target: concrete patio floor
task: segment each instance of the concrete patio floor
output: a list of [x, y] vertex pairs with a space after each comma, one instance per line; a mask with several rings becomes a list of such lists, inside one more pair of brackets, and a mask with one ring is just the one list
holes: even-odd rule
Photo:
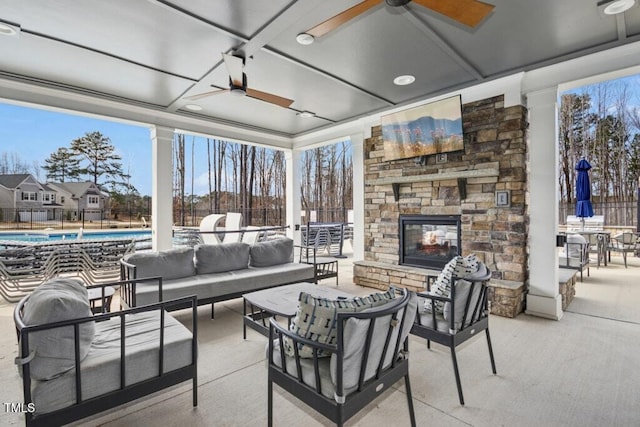
[[[640, 258], [630, 258], [629, 268], [625, 269], [620, 258], [614, 258], [610, 266], [591, 269], [591, 276], [577, 285], [575, 298], [560, 321], [547, 320], [522, 314], [515, 319], [491, 316], [490, 325], [498, 374], [492, 375], [485, 338], [480, 337], [458, 348], [458, 358], [466, 405], [459, 406], [449, 350], [434, 343], [430, 351], [423, 340], [410, 336], [410, 373], [417, 424], [425, 426], [640, 426], [640, 312]], [[247, 340], [242, 340], [242, 299], [216, 304], [216, 318], [211, 320], [209, 306], [199, 308], [199, 367], [198, 408], [191, 408], [191, 384], [178, 386], [85, 420], [76, 425], [133, 426], [153, 425], [172, 426], [229, 426], [266, 425], [267, 406], [266, 389], [265, 337], [249, 330]], [[0, 402], [22, 402], [21, 382], [13, 362], [17, 349], [12, 317], [13, 305], [0, 302]], [[409, 426], [409, 419], [404, 386], [400, 382], [348, 422], [347, 426]], [[276, 426], [323, 426], [332, 424], [276, 386], [274, 396]], [[340, 260], [340, 289], [361, 295], [374, 292], [351, 284], [351, 258]], [[6, 413], [3, 409], [0, 414], [0, 425], [24, 425], [23, 415]], [[334, 279], [326, 279], [320, 286], [335, 286]], [[177, 319], [186, 319], [186, 312], [176, 312]]]

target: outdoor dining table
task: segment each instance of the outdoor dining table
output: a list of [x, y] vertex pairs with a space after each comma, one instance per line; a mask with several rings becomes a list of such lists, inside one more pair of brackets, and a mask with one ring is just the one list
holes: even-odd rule
[[608, 263], [607, 257], [607, 253], [611, 237], [611, 232], [602, 230], [580, 230], [574, 232], [581, 235], [587, 240], [590, 246], [592, 241], [591, 237], [595, 235], [596, 239], [597, 266], [599, 269], [602, 260], [606, 267]]

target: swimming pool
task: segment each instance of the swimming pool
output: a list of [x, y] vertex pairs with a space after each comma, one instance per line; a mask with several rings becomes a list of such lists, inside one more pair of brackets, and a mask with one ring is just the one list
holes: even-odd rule
[[[0, 233], [0, 240], [5, 240], [29, 242], [42, 242], [64, 240], [78, 240], [78, 232], [39, 231], [27, 231], [25, 232], [4, 232]], [[147, 230], [131, 231], [133, 230], [117, 231], [113, 230], [107, 231], [103, 230], [101, 231], [81, 231], [80, 239], [127, 239], [144, 240], [151, 239], [151, 230]]]

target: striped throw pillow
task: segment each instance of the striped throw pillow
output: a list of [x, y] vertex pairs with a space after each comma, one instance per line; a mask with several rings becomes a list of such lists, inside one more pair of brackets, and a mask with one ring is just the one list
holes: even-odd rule
[[[300, 292], [298, 310], [291, 322], [290, 330], [303, 337], [321, 343], [335, 345], [337, 337], [337, 313], [352, 312], [359, 312], [366, 309], [380, 306], [395, 298], [395, 290], [392, 286], [386, 293], [375, 293], [368, 296], [334, 300], [314, 296], [304, 292]], [[298, 355], [303, 358], [313, 358], [313, 351], [311, 347], [298, 344]], [[284, 352], [291, 357], [295, 356], [292, 340], [284, 339]], [[318, 356], [326, 357], [332, 354], [318, 350]]]

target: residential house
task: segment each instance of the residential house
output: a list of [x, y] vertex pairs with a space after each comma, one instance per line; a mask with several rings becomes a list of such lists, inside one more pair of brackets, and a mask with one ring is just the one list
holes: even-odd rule
[[52, 193], [50, 189], [39, 183], [35, 177], [30, 174], [5, 174], [0, 176], [0, 207], [3, 212], [3, 218], [8, 220], [10, 217], [14, 217], [19, 221], [27, 221], [36, 220], [40, 221], [51, 219], [48, 211], [52, 202], [55, 203], [55, 192]]
[[5, 174], [0, 176], [0, 211], [4, 220], [10, 220], [14, 217], [16, 221], [26, 222], [31, 221], [62, 220], [62, 214], [67, 216], [63, 219], [74, 220], [82, 219], [89, 220], [99, 220], [106, 215], [109, 204], [109, 196], [105, 193], [93, 182], [41, 183], [31, 174]]
[[67, 212], [71, 213], [71, 219], [98, 220], [102, 219], [106, 215], [109, 204], [109, 196], [104, 192], [94, 183], [90, 181], [83, 182], [47, 183], [47, 186], [52, 189], [57, 193], [60, 205]]

